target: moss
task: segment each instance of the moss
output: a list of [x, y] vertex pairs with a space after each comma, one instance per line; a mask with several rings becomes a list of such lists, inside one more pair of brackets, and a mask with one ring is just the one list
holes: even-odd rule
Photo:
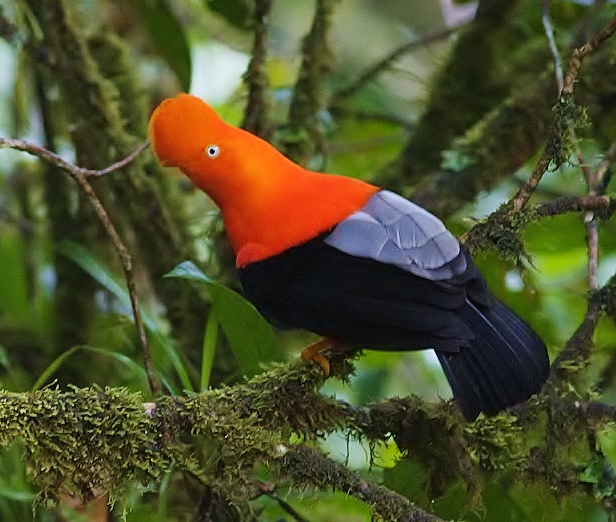
[[156, 403], [144, 403], [143, 395], [122, 389], [73, 388], [65, 392], [52, 388], [28, 394], [5, 393], [0, 396], [0, 445], [9, 445], [16, 437], [23, 441], [30, 475], [41, 491], [41, 499], [55, 499], [65, 493], [87, 500], [100, 491], [109, 490], [113, 498], [120, 497], [137, 484], [144, 488], [154, 482], [174, 463], [176, 468], [191, 472], [235, 502], [245, 501], [254, 495], [254, 467], [280, 458], [280, 445], [287, 443], [292, 432], [309, 439], [322, 430], [331, 431], [341, 425], [340, 410], [333, 400], [322, 399], [315, 389], [323, 380], [322, 369], [313, 365], [297, 364], [292, 366], [277, 366], [246, 384], [184, 397], [163, 397]]
[[528, 431], [522, 428], [516, 416], [505, 413], [492, 417], [481, 417], [471, 424], [465, 427], [465, 437], [469, 444], [469, 452], [473, 460], [483, 469], [489, 471], [506, 471], [521, 470], [528, 456]]
[[438, 522], [438, 518], [417, 508], [408, 500], [402, 496], [383, 487], [374, 484], [362, 479], [359, 475], [341, 464], [327, 458], [316, 449], [305, 445], [296, 445], [284, 454], [278, 463], [280, 471], [286, 476], [291, 476], [297, 485], [309, 491], [316, 489], [325, 489], [333, 485], [347, 494], [360, 499], [370, 505], [373, 511], [373, 520], [386, 521]]
[[[410, 513], [418, 520], [432, 520], [429, 516], [398, 495], [365, 480], [341, 464], [332, 461], [313, 445], [318, 435], [340, 429], [375, 442], [393, 437], [408, 457], [420, 463], [427, 472], [429, 498], [434, 498], [460, 480], [466, 484], [471, 503], [479, 506], [482, 481], [497, 474], [524, 484], [538, 480], [547, 481], [556, 493], [583, 492], [596, 477], [596, 461], [601, 452], [592, 442], [596, 423], [587, 422], [573, 401], [543, 398], [515, 411], [465, 424], [454, 402], [427, 404], [418, 398], [395, 399], [357, 409], [317, 393], [323, 379], [321, 367], [311, 364], [277, 365], [247, 383], [182, 397], [161, 397], [157, 403], [143, 403], [143, 395], [122, 389], [72, 388], [65, 392], [49, 388], [34, 393], [0, 393], [0, 445], [5, 446], [19, 438], [25, 451], [28, 473], [41, 492], [40, 499], [53, 501], [65, 493], [86, 500], [108, 489], [113, 500], [122, 499], [129, 490], [152, 487], [170, 469], [187, 472], [209, 487], [213, 495], [239, 509], [260, 493], [254, 483], [264, 467], [291, 481], [293, 487], [302, 490], [335, 488], [343, 490], [374, 507], [376, 519], [395, 520]], [[607, 488], [601, 478], [601, 492]]]
[[392, 172], [386, 177], [388, 187], [398, 191], [421, 180], [427, 173], [435, 171], [439, 166], [442, 151], [450, 147], [452, 140], [478, 121], [507, 96], [512, 72], [506, 64], [510, 63], [512, 54], [525, 40], [520, 30], [509, 21], [518, 1], [513, 0], [497, 2], [483, 2], [477, 17], [457, 34], [457, 38], [445, 62], [432, 79], [428, 88], [429, 96], [426, 108], [410, 137], [400, 160], [402, 175]]
[[485, 220], [475, 225], [467, 234], [464, 239], [465, 245], [472, 254], [481, 251], [496, 249], [503, 258], [512, 263], [520, 270], [525, 270], [525, 262], [533, 262], [525, 248], [522, 235], [526, 227], [537, 219], [537, 213], [532, 207], [518, 211], [513, 211], [513, 203], [509, 202], [502, 205]]
[[546, 149], [556, 168], [568, 161], [576, 154], [577, 140], [576, 142], [574, 131], [587, 125], [588, 122], [585, 110], [575, 104], [573, 93], [561, 95], [553, 109], [555, 115], [550, 136], [546, 145]]
[[[62, 111], [76, 147], [78, 162], [81, 166], [93, 168], [103, 168], [128, 152], [127, 148], [133, 141], [130, 135], [126, 133], [119, 101], [121, 97], [117, 86], [102, 73], [96, 60], [90, 51], [87, 39], [80, 21], [64, 0], [52, 0], [43, 7], [32, 1], [32, 8], [43, 31], [44, 54], [40, 53], [45, 59], [39, 62], [41, 69], [50, 85], [58, 85], [63, 100]], [[28, 48], [37, 53], [37, 42], [31, 41]]]
[[1, 443], [5, 445], [18, 436], [24, 445], [28, 472], [41, 490], [40, 499], [55, 499], [64, 493], [88, 500], [98, 493], [107, 490], [114, 496], [123, 496], [134, 483], [145, 485], [159, 478], [163, 470], [169, 467], [173, 459], [183, 460], [180, 451], [161, 451], [160, 442], [152, 428], [155, 422], [144, 410], [141, 394], [130, 394], [124, 389], [74, 388], [67, 392], [49, 389], [29, 394], [3, 394], [0, 411]]
[[612, 276], [608, 281], [603, 287], [600, 292], [600, 299], [602, 308], [605, 312], [612, 320], [616, 322], [616, 276]]
[[[38, 66], [48, 145], [53, 150], [55, 140], [68, 129], [75, 148], [78, 164], [84, 167], [103, 168], [125, 156], [144, 140], [147, 118], [146, 97], [124, 41], [114, 34], [80, 18], [77, 6], [64, 0], [50, 0], [43, 9], [41, 2], [29, 2], [43, 32], [41, 41], [32, 36], [26, 48]], [[207, 314], [204, 300], [195, 288], [187, 284], [179, 286], [162, 278], [179, 260], [192, 257], [193, 240], [186, 226], [177, 226], [185, 218], [184, 203], [178, 199], [178, 192], [173, 180], [162, 178], [154, 157], [145, 155], [112, 175], [90, 181], [106, 208], [112, 209], [111, 217], [138, 263], [143, 261], [158, 296], [166, 308], [174, 335], [186, 347], [201, 346], [202, 318]], [[69, 238], [93, 249], [101, 259], [115, 259], [115, 252], [109, 247], [101, 253], [100, 238], [104, 236], [88, 202], [80, 201], [76, 215], [69, 215], [70, 204], [78, 198], [77, 190], [70, 181], [58, 180], [59, 174], [54, 171], [47, 178], [47, 201], [56, 242]], [[74, 269], [73, 263], [58, 257], [55, 264], [59, 267], [58, 302], [58, 324], [72, 326], [57, 342], [60, 347], [88, 342], [87, 333], [92, 311], [92, 282], [90, 277]], [[53, 89], [61, 94], [52, 101], [46, 94]]]

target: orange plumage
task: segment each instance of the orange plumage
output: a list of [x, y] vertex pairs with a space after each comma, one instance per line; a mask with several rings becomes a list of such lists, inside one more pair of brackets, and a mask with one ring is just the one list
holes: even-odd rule
[[[307, 170], [292, 162], [265, 141], [245, 131], [226, 124], [213, 109], [194, 96], [182, 94], [160, 104], [151, 117], [149, 131], [153, 149], [164, 165], [179, 167], [194, 183], [211, 197], [221, 210], [227, 234], [237, 256], [236, 263], [239, 267], [272, 256], [328, 230], [363, 205], [379, 188], [364, 182], [339, 175], [325, 175]], [[215, 157], [210, 157], [207, 150], [217, 150]]]

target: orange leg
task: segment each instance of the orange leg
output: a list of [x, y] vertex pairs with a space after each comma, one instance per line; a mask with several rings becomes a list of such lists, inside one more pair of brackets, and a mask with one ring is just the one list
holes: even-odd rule
[[330, 364], [327, 358], [322, 355], [322, 352], [332, 349], [339, 351], [344, 351], [348, 350], [348, 347], [338, 342], [325, 338], [323, 338], [303, 348], [300, 356], [303, 361], [312, 361], [318, 364], [322, 367], [325, 377], [328, 377], [330, 373]]

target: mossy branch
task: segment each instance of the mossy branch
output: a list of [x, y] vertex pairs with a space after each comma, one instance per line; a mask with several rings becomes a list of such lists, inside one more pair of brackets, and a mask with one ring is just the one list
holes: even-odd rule
[[[575, 129], [586, 124], [585, 111], [575, 104], [573, 93], [573, 86], [577, 78], [583, 59], [599, 49], [600, 45], [616, 32], [616, 20], [613, 20], [601, 31], [595, 35], [581, 48], [574, 51], [561, 93], [553, 110], [554, 116], [544, 148], [530, 176], [509, 202], [503, 205], [483, 222], [476, 225], [466, 235], [464, 240], [471, 251], [495, 245], [508, 259], [515, 261], [518, 268], [523, 269], [523, 259], [529, 260], [521, 238], [521, 230], [529, 223], [539, 218], [541, 214], [535, 209], [526, 208], [532, 195], [550, 166], [558, 167], [570, 158], [576, 150]], [[588, 177], [602, 182], [609, 165], [613, 162], [616, 151], [614, 142], [593, 172], [587, 165]], [[597, 203], [597, 191], [593, 189], [588, 195], [585, 204]], [[607, 198], [604, 202], [607, 215], [611, 214], [611, 202]], [[565, 209], [568, 205], [561, 207], [556, 202], [552, 202], [550, 209]], [[475, 184], [481, 178], [472, 176]], [[475, 161], [467, 161], [473, 168]], [[578, 198], [577, 202], [583, 205], [583, 200]], [[510, 157], [516, 157], [512, 150]]]
[[[30, 31], [24, 50], [35, 64], [40, 85], [39, 100], [43, 108], [43, 124], [48, 130], [46, 148], [53, 150], [61, 129], [68, 129], [76, 154], [76, 163], [82, 167], [98, 169], [129, 153], [142, 142], [147, 124], [146, 98], [126, 42], [111, 32], [98, 27], [83, 18], [73, 2], [53, 0], [44, 3], [27, 0], [33, 15], [31, 19], [38, 29]], [[174, 337], [191, 346], [199, 345], [202, 334], [200, 320], [205, 314], [206, 306], [200, 294], [189, 285], [178, 288], [162, 278], [179, 260], [194, 257], [192, 236], [186, 223], [184, 204], [179, 199], [177, 189], [169, 180], [162, 177], [156, 162], [145, 155], [116, 175], [97, 180], [96, 192], [108, 208], [121, 235], [135, 243], [128, 245], [139, 262], [145, 265], [157, 295], [165, 306]], [[79, 207], [80, 215], [74, 218], [66, 208], [74, 194], [68, 193], [59, 199], [56, 173], [50, 173], [46, 193], [54, 240], [71, 239], [93, 249], [99, 248], [100, 229], [96, 228], [96, 217], [86, 202]], [[76, 296], [84, 295], [83, 284], [74, 283], [72, 266], [64, 267], [65, 260], [58, 256], [56, 268], [60, 263], [57, 295], [67, 296], [57, 313], [60, 324], [72, 324], [76, 309], [86, 308], [83, 304], [75, 305]], [[58, 341], [60, 347], [87, 341], [78, 336], [92, 314], [82, 313], [73, 332]], [[61, 95], [57, 101], [48, 99], [48, 93], [56, 90]], [[65, 227], [70, 218], [72, 227]]]
[[267, 50], [266, 46], [268, 33], [268, 19], [271, 6], [271, 0], [255, 0], [254, 16], [255, 26], [255, 31], [250, 63], [243, 79], [248, 86], [248, 100], [242, 125], [244, 129], [267, 140], [271, 137], [273, 128], [267, 114], [267, 95], [268, 81], [266, 67], [266, 60]]
[[325, 77], [329, 74], [332, 68], [332, 54], [328, 44], [328, 37], [334, 5], [340, 0], [318, 0], [311, 28], [302, 43], [302, 60], [289, 111], [289, 126], [283, 141], [285, 154], [295, 161], [301, 164], [306, 164], [312, 156], [322, 154], [324, 146], [322, 127], [320, 123], [320, 112], [324, 106], [323, 85]]
[[[392, 437], [407, 457], [419, 462], [426, 471], [428, 494], [433, 498], [461, 479], [466, 483], [472, 503], [478, 502], [483, 477], [504, 472], [521, 484], [537, 481], [549, 482], [557, 492], [586, 491], [587, 484], [581, 479], [578, 467], [584, 459], [573, 462], [559, 457], [583, 446], [588, 464], [597, 456], [580, 437], [540, 437], [562, 424], [575, 426], [579, 433], [591, 433], [599, 423], [616, 420], [614, 408], [584, 400], [559, 387], [548, 386], [542, 396], [513, 410], [466, 424], [453, 401], [429, 404], [418, 398], [392, 399], [358, 408], [318, 393], [324, 380], [321, 367], [308, 363], [279, 364], [246, 383], [182, 397], [161, 397], [154, 403], [143, 402], [143, 395], [122, 389], [74, 388], [65, 391], [49, 388], [29, 393], [0, 393], [0, 445], [5, 446], [18, 439], [24, 447], [29, 475], [41, 491], [40, 498], [53, 500], [66, 493], [86, 500], [106, 490], [117, 500], [134, 487], [148, 488], [172, 468], [193, 474], [233, 504], [241, 505], [260, 495], [255, 470], [264, 464], [276, 473], [277, 479], [301, 490], [333, 488], [344, 491], [371, 505], [377, 518], [385, 520], [438, 520], [394, 493], [360, 478], [346, 467], [331, 460], [312, 443], [319, 435], [341, 429], [367, 441], [373, 446]], [[333, 372], [342, 378], [351, 370], [342, 359], [332, 359]], [[584, 340], [594, 331], [594, 324], [582, 325]], [[292, 444], [292, 434], [304, 442]]]
[[[320, 433], [332, 431], [344, 425], [343, 413], [352, 410], [345, 404], [319, 395], [315, 390], [324, 381], [320, 367], [299, 363], [278, 366], [245, 384], [185, 397], [162, 397], [155, 403], [144, 403], [142, 395], [122, 389], [74, 388], [64, 392], [50, 388], [30, 393], [0, 393], [0, 445], [6, 446], [18, 438], [24, 445], [29, 474], [41, 489], [41, 498], [54, 500], [64, 493], [87, 500], [102, 491], [109, 490], [114, 498], [120, 498], [132, 487], [139, 485], [144, 488], [157, 480], [174, 465], [199, 477], [234, 503], [242, 503], [258, 495], [254, 466], [265, 463], [277, 470], [282, 479], [291, 477], [298, 487], [320, 489], [334, 488], [345, 491], [370, 504], [378, 516], [385, 520], [436, 521], [435, 517], [428, 515], [400, 496], [360, 478], [344, 466], [330, 460], [319, 450], [306, 445]], [[291, 432], [308, 441], [298, 445], [288, 445]]]
[[440, 168], [425, 176], [416, 186], [412, 195], [413, 200], [443, 218], [450, 216], [468, 202], [473, 201], [480, 192], [491, 189], [504, 178], [519, 169], [546, 139], [553, 114], [549, 109], [553, 99], [553, 80], [545, 74], [536, 82], [518, 90], [499, 104], [457, 139], [444, 154]]
[[359, 75], [353, 83], [334, 92], [329, 106], [337, 109], [337, 106], [343, 103], [345, 99], [349, 98], [362, 89], [365, 85], [374, 80], [382, 73], [393, 67], [394, 62], [404, 55], [417, 48], [420, 48], [434, 42], [441, 41], [452, 35], [456, 30], [452, 28], [446, 28], [446, 29], [424, 37], [407, 42], [394, 49], [376, 63], [369, 67]]
[[[456, 172], [439, 172], [443, 152], [455, 146], [453, 141], [501, 106], [505, 99], [524, 94], [525, 98], [512, 109], [511, 105], [503, 108], [507, 111], [497, 125], [484, 135], [486, 146], [497, 161], [514, 161], [521, 156], [528, 142], [541, 137], [541, 125], [529, 125], [524, 122], [534, 113], [524, 114], [525, 107], [530, 106], [534, 112], [543, 103], [541, 92], [531, 94], [532, 88], [525, 88], [522, 93], [511, 94], [509, 90], [512, 83], [518, 81], [510, 67], [502, 65], [514, 62], [514, 56], [527, 42], [511, 22], [511, 14], [518, 2], [511, 0], [503, 1], [481, 0], [474, 20], [457, 31], [457, 37], [444, 63], [438, 68], [427, 89], [429, 96], [422, 115], [410, 134], [408, 142], [398, 159], [377, 175], [379, 183], [406, 196], [423, 194], [421, 204], [442, 216], [441, 209], [436, 206], [439, 201], [466, 197], [475, 174], [482, 181], [498, 178], [496, 166], [487, 173], [485, 167], [491, 164], [480, 157], [476, 169], [463, 178]], [[435, 197], [438, 192], [430, 193], [451, 177], [458, 178], [459, 186], [450, 193], [447, 186], [445, 196]], [[509, 146], [500, 152], [497, 147], [515, 141], [520, 142], [519, 153], [509, 156]], [[521, 123], [530, 133], [526, 139], [521, 132], [504, 140], [502, 135], [517, 128]], [[530, 53], [530, 67], [538, 67], [535, 63], [540, 53]], [[428, 187], [420, 186], [423, 180], [442, 178]], [[535, 121], [541, 120], [542, 112], [535, 112]], [[519, 71], [519, 76], [526, 75], [527, 71]], [[479, 136], [475, 129], [473, 138]], [[483, 157], [483, 149], [477, 149]], [[486, 165], [479, 165], [482, 159]], [[465, 157], [473, 157], [466, 152]]]
[[372, 506], [376, 520], [396, 522], [437, 522], [441, 519], [414, 506], [408, 499], [384, 487], [372, 483], [361, 478], [347, 467], [324, 456], [319, 450], [303, 445], [294, 445], [283, 456], [278, 463], [279, 472], [285, 477], [290, 477], [296, 486], [313, 489], [325, 489], [332, 486]]

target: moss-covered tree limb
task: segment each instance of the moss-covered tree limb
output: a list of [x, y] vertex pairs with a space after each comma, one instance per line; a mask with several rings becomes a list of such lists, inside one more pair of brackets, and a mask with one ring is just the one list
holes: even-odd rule
[[[287, 479], [298, 488], [333, 488], [345, 491], [372, 505], [376, 515], [386, 520], [433, 520], [430, 516], [382, 487], [361, 480], [352, 472], [328, 458], [310, 442], [321, 434], [343, 429], [373, 444], [393, 437], [400, 449], [426, 469], [428, 494], [433, 498], [461, 479], [466, 483], [471, 499], [478, 499], [482, 481], [502, 472], [521, 485], [538, 480], [549, 484], [559, 493], [588, 493], [588, 483], [582, 479], [582, 470], [602, 455], [582, 436], [555, 436], [564, 425], [591, 436], [607, 420], [615, 420], [613, 408], [586, 400], [580, 394], [570, 394], [571, 375], [564, 376], [565, 387], [549, 385], [539, 398], [496, 416], [466, 424], [453, 401], [430, 404], [418, 398], [392, 399], [358, 408], [318, 393], [323, 380], [321, 367], [306, 362], [276, 366], [246, 383], [183, 397], [160, 397], [156, 403], [144, 403], [143, 395], [122, 389], [76, 388], [65, 391], [46, 389], [30, 393], [0, 393], [0, 444], [5, 446], [18, 438], [24, 446], [29, 473], [44, 498], [57, 498], [62, 492], [88, 499], [101, 490], [110, 490], [116, 499], [138, 484], [146, 488], [172, 466], [194, 474], [230, 503], [243, 504], [258, 495], [254, 467], [264, 464], [277, 472], [280, 481]], [[595, 328], [598, 311], [595, 305], [591, 323], [584, 322], [570, 343], [587, 343]], [[344, 378], [350, 369], [340, 354], [332, 362], [333, 373]], [[298, 446], [290, 443], [292, 433], [306, 441]], [[575, 462], [563, 457], [575, 451]]]
[[[560, 95], [554, 108], [554, 117], [542, 152], [529, 177], [512, 199], [490, 215], [484, 222], [477, 225], [466, 235], [465, 240], [470, 250], [496, 245], [507, 257], [515, 261], [519, 268], [523, 268], [522, 259], [528, 259], [520, 234], [520, 230], [539, 215], [535, 212], [521, 212], [526, 206], [550, 165], [557, 167], [561, 165], [578, 150], [575, 130], [586, 123], [585, 112], [574, 102], [573, 87], [581, 66], [582, 59], [599, 49], [600, 44], [606, 41], [616, 30], [616, 21], [611, 21], [604, 29], [595, 35], [584, 45], [573, 53], [573, 57]], [[603, 178], [614, 159], [615, 147], [613, 142], [604, 157], [594, 169], [584, 166], [587, 178], [595, 179], [598, 187], [591, 187], [588, 196], [594, 198], [604, 182]], [[473, 184], [481, 177], [473, 176]], [[607, 59], [608, 53], [603, 53], [603, 60]], [[482, 150], [477, 142], [476, 150]], [[510, 155], [514, 158], [514, 151], [510, 150]]]
[[414, 201], [442, 217], [447, 217], [475, 198], [480, 191], [488, 190], [521, 167], [545, 140], [553, 117], [551, 106], [554, 99], [553, 79], [546, 77], [533, 84], [518, 90], [473, 126], [460, 138], [456, 141], [446, 155], [442, 166], [417, 185], [412, 196]]
[[248, 100], [242, 124], [242, 128], [266, 140], [271, 137], [273, 127], [267, 115], [267, 91], [268, 83], [266, 67], [266, 57], [267, 51], [266, 47], [268, 31], [268, 19], [271, 6], [271, 0], [256, 0], [253, 16], [255, 27], [254, 41], [249, 65], [243, 79], [248, 84]]
[[283, 150], [285, 154], [295, 161], [301, 164], [306, 164], [313, 155], [322, 155], [324, 146], [323, 133], [320, 122], [320, 113], [325, 103], [323, 91], [324, 78], [329, 74], [332, 68], [332, 55], [327, 41], [334, 6], [339, 0], [317, 0], [311, 29], [302, 42], [302, 62], [294, 90], [289, 110], [288, 129], [283, 140]]
[[325, 489], [332, 487], [360, 500], [373, 507], [375, 518], [393, 522], [437, 522], [442, 520], [416, 507], [406, 498], [383, 487], [362, 479], [347, 467], [329, 459], [316, 449], [299, 444], [291, 447], [277, 463], [279, 472], [282, 476], [291, 478], [295, 486], [311, 489]]
[[319, 450], [305, 446], [287, 446], [291, 432], [311, 441], [319, 432], [335, 430], [344, 424], [342, 414], [349, 406], [323, 397], [315, 389], [323, 380], [321, 368], [300, 365], [280, 366], [246, 384], [186, 397], [164, 397], [153, 403], [143, 403], [142, 395], [121, 389], [75, 388], [67, 392], [49, 389], [27, 394], [4, 393], [0, 395], [0, 445], [7, 445], [17, 438], [24, 444], [29, 473], [41, 490], [41, 497], [55, 499], [64, 492], [87, 500], [101, 490], [110, 490], [117, 499], [137, 483], [145, 487], [174, 465], [198, 476], [231, 502], [242, 503], [254, 497], [257, 491], [254, 467], [265, 463], [278, 469], [282, 478], [294, 478], [299, 487], [322, 489], [334, 488], [348, 492], [370, 504], [383, 520], [437, 520], [415, 507], [404, 498], [359, 478], [350, 470], [327, 459]]

